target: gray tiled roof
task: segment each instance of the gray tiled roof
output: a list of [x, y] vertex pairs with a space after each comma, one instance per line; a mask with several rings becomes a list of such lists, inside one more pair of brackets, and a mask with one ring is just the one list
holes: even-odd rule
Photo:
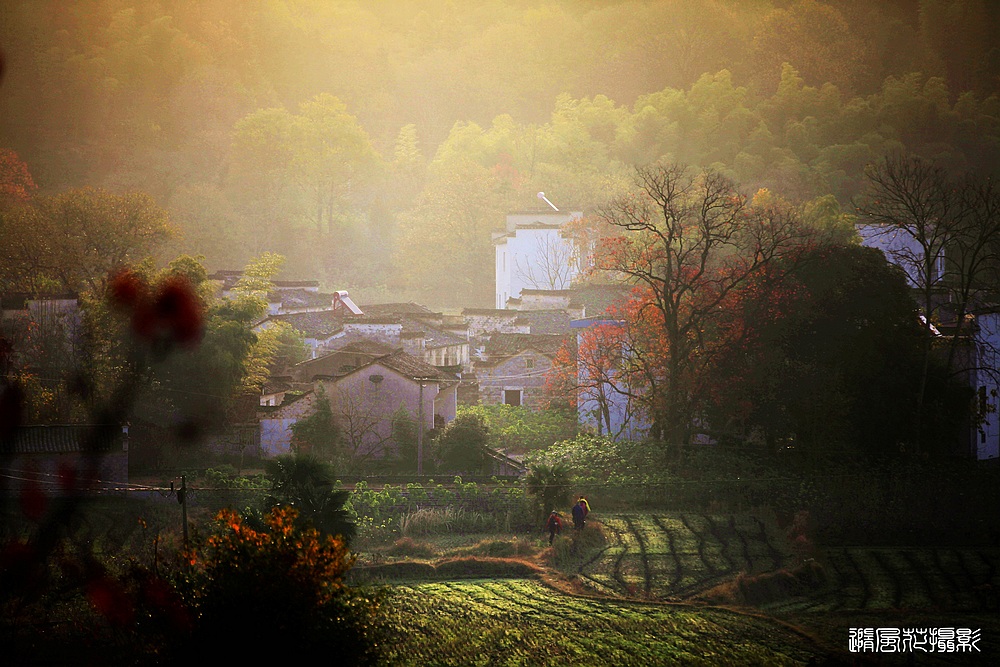
[[517, 311], [506, 309], [482, 308], [463, 308], [462, 313], [464, 315], [507, 316], [513, 318], [519, 313]]
[[535, 311], [528, 310], [524, 311], [517, 311], [517, 324], [527, 324], [531, 334], [563, 334], [569, 332], [571, 319], [570, 315], [565, 310], [539, 310]]
[[332, 351], [348, 352], [362, 354], [369, 354], [375, 357], [390, 354], [394, 349], [390, 346], [356, 333], [348, 333], [343, 336], [333, 339], [327, 348]]
[[303, 361], [291, 367], [290, 372], [300, 381], [308, 381], [317, 376], [327, 376], [331, 377], [343, 375], [374, 360], [392, 353], [393, 349], [388, 346], [378, 342], [362, 338], [356, 335], [348, 334], [343, 337], [335, 339], [335, 343], [345, 342], [334, 349], [315, 358]]
[[95, 452], [110, 451], [120, 447], [122, 443], [121, 425], [110, 425], [35, 425], [19, 427], [8, 437], [0, 441], [0, 451], [7, 453], [65, 453], [90, 451]]
[[362, 305], [360, 306], [366, 315], [380, 316], [391, 315], [426, 316], [439, 315], [422, 305], [412, 302], [406, 303], [387, 303]]
[[587, 317], [596, 317], [604, 314], [610, 306], [616, 302], [627, 298], [632, 288], [628, 285], [618, 284], [583, 284], [572, 287], [573, 303], [583, 305]]
[[267, 298], [270, 303], [280, 303], [283, 308], [332, 308], [333, 294], [322, 293], [300, 288], [294, 289], [283, 289], [272, 291]]
[[526, 350], [531, 349], [548, 356], [554, 356], [567, 338], [567, 334], [530, 334], [508, 333], [496, 333], [491, 336], [485, 345], [485, 352], [490, 364], [495, 363]]
[[430, 326], [423, 322], [407, 318], [402, 318], [401, 322], [403, 326], [402, 330], [403, 334], [423, 334], [425, 348], [431, 349], [464, 344], [468, 343], [468, 340], [443, 330]]
[[272, 321], [284, 321], [308, 337], [321, 338], [330, 336], [342, 330], [344, 318], [332, 311], [309, 312], [285, 314], [269, 316], [264, 322]]
[[458, 381], [457, 377], [443, 372], [437, 368], [403, 351], [397, 351], [392, 354], [379, 358], [375, 362], [408, 378], [424, 378], [437, 381], [454, 382]]

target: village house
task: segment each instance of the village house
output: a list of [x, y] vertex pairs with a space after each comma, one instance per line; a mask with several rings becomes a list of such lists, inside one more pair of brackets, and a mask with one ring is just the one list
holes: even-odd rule
[[484, 404], [503, 404], [537, 410], [544, 407], [547, 377], [559, 348], [568, 340], [565, 335], [551, 334], [498, 333], [491, 336], [484, 346], [483, 357], [475, 362], [474, 367], [480, 401]]
[[375, 459], [395, 454], [396, 447], [393, 437], [393, 420], [403, 412], [419, 425], [422, 421], [425, 432], [453, 421], [456, 416], [458, 379], [401, 350], [391, 350], [374, 341], [356, 341], [333, 353], [292, 367], [300, 389], [285, 390], [283, 402], [276, 406], [263, 406], [260, 411], [260, 448], [266, 458], [291, 451], [292, 425], [313, 413], [321, 397], [329, 401], [345, 445], [355, 460]]
[[496, 309], [504, 309], [511, 298], [520, 298], [524, 289], [551, 290], [567, 289], [580, 272], [581, 264], [581, 253], [572, 240], [565, 232], [566, 224], [583, 216], [581, 211], [563, 212], [545, 209], [510, 213], [506, 216], [506, 231], [493, 235], [493, 243], [495, 247]]
[[[430, 364], [448, 372], [458, 373], [469, 368], [470, 360], [470, 349], [467, 326], [460, 318], [446, 317], [441, 313], [431, 311], [423, 306], [410, 302], [365, 305], [364, 309], [367, 315], [391, 318], [399, 324], [398, 339], [386, 340], [388, 344], [399, 346], [408, 353]], [[357, 325], [347, 330], [361, 331]]]
[[928, 333], [943, 343], [956, 342], [960, 351], [955, 357], [955, 365], [951, 370], [974, 392], [978, 402], [977, 418], [970, 421], [968, 434], [959, 441], [956, 456], [978, 460], [987, 460], [1000, 458], [1000, 351], [1000, 308], [991, 303], [972, 303], [961, 322], [961, 340], [952, 339], [959, 320], [950, 301], [948, 278], [947, 245], [943, 239], [927, 248], [922, 247], [912, 236], [899, 229], [873, 224], [861, 224], [856, 227], [863, 245], [881, 250], [888, 261], [902, 269], [921, 309], [925, 309], [923, 287], [932, 286], [932, 318], [936, 316], [937, 322], [929, 322], [927, 313], [922, 314], [923, 321], [928, 324]]
[[460, 381], [452, 374], [445, 373], [421, 360], [402, 351], [397, 351], [389, 355], [378, 358], [339, 377], [321, 381], [325, 386], [347, 443], [356, 458], [375, 458], [396, 453], [396, 446], [392, 439], [393, 418], [404, 412], [424, 432], [443, 427], [455, 419], [457, 408], [457, 388]]
[[129, 484], [129, 446], [127, 426], [111, 424], [107, 425], [31, 425], [21, 426], [4, 433], [0, 440], [0, 495], [15, 496], [28, 489], [39, 492], [46, 496], [62, 496], [69, 493], [106, 494], [125, 494]]
[[282, 402], [275, 406], [262, 407], [258, 414], [260, 455], [264, 458], [271, 458], [292, 452], [292, 424], [314, 413], [317, 397], [314, 389], [293, 393], [287, 392], [282, 395]]
[[393, 352], [394, 348], [383, 343], [353, 334], [349, 334], [336, 338], [331, 344], [331, 348], [326, 354], [294, 365], [288, 371], [291, 380], [296, 383], [312, 383], [316, 377], [339, 377], [376, 359], [387, 356]]
[[331, 341], [344, 333], [344, 326], [343, 317], [333, 310], [271, 315], [251, 327], [255, 334], [272, 327], [279, 322], [287, 323], [293, 329], [300, 332], [312, 358], [316, 357], [329, 347]]
[[554, 290], [542, 289], [525, 289], [521, 290], [520, 297], [510, 297], [505, 305], [507, 309], [522, 311], [547, 311], [551, 312], [560, 311], [565, 313], [572, 319], [578, 319], [584, 317], [586, 313], [584, 306], [575, 299], [577, 291], [571, 288]]

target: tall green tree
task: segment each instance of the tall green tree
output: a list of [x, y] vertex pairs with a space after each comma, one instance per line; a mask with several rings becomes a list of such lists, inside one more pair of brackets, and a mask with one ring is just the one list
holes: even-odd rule
[[303, 193], [307, 217], [319, 232], [332, 233], [339, 219], [352, 210], [357, 210], [365, 200], [380, 167], [380, 158], [374, 150], [367, 134], [348, 112], [345, 104], [331, 94], [321, 94], [301, 104], [293, 123], [293, 148], [290, 169], [292, 178]]
[[102, 295], [110, 275], [119, 268], [142, 261], [175, 233], [167, 212], [148, 195], [140, 192], [117, 194], [102, 189], [82, 188], [67, 191], [57, 195], [36, 197], [29, 203], [4, 216], [5, 238], [10, 238], [4, 263], [13, 274], [20, 274], [14, 281], [27, 289], [47, 284], [63, 290]]
[[497, 180], [491, 171], [468, 160], [456, 164], [443, 166], [431, 176], [428, 186], [418, 199], [416, 205], [400, 217], [400, 235], [395, 264], [399, 268], [398, 285], [427, 289], [439, 299], [446, 299], [457, 304], [488, 304], [492, 302], [493, 250], [490, 235], [502, 227], [505, 213]]
[[471, 413], [463, 413], [445, 427], [438, 436], [437, 444], [438, 456], [441, 462], [441, 467], [444, 471], [478, 474], [486, 473], [490, 459], [485, 455], [489, 437], [487, 426], [479, 415]]

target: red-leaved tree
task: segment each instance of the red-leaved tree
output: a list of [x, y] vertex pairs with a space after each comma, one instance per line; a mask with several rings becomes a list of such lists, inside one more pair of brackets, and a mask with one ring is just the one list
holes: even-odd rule
[[25, 163], [21, 160], [16, 152], [10, 149], [0, 148], [0, 201], [10, 201], [25, 202], [29, 200], [37, 188]]
[[634, 191], [599, 208], [598, 215], [616, 233], [602, 238], [595, 251], [595, 268], [636, 286], [631, 298], [610, 314], [621, 323], [617, 329], [597, 328], [581, 341], [581, 364], [588, 347], [602, 350], [601, 364], [612, 360], [620, 391], [638, 404], [650, 423], [651, 436], [663, 444], [666, 451], [678, 451], [692, 436], [711, 392], [712, 380], [708, 373], [718, 352], [749, 341], [755, 321], [740, 308], [746, 294], [773, 290], [775, 300], [753, 300], [780, 308], [779, 289], [786, 271], [808, 245], [809, 236], [789, 206], [754, 206], [730, 179], [711, 171], [696, 172], [682, 166], [658, 164], [637, 169]]

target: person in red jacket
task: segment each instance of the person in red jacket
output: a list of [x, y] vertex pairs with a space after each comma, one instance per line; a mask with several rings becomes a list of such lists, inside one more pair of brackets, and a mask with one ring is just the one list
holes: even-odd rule
[[557, 512], [553, 510], [549, 516], [546, 525], [550, 535], [549, 543], [552, 544], [555, 536], [561, 532], [562, 522]]

